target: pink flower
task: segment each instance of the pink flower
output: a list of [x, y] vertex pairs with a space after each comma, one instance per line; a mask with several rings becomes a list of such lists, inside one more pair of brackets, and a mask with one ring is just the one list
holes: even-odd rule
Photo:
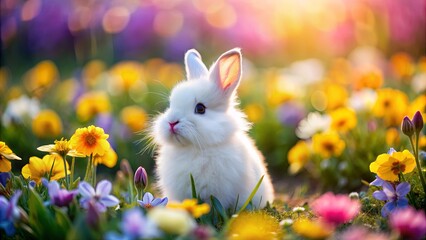
[[318, 216], [322, 218], [327, 222], [334, 225], [337, 225], [349, 222], [359, 213], [361, 205], [359, 201], [350, 199], [350, 197], [346, 195], [335, 195], [330, 192], [324, 194], [313, 202], [311, 205], [313, 212]]
[[425, 214], [422, 210], [418, 211], [411, 207], [400, 209], [395, 210], [390, 216], [389, 222], [392, 228], [397, 232], [405, 239], [412, 239], [414, 240], [418, 239], [422, 239], [426, 234], [426, 219]]

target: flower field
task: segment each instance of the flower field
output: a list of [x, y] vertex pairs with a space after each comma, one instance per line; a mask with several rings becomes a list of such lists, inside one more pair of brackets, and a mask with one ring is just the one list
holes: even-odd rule
[[[426, 47], [424, 1], [367, 1], [320, 0], [310, 3], [290, 0], [270, 1], [260, 4], [256, 1], [219, 0], [79, 1], [30, 0], [26, 1], [6, 0], [1, 2], [0, 137], [0, 235], [2, 239], [343, 239], [424, 239], [426, 234]], [[245, 189], [247, 196], [231, 193], [230, 199], [238, 199], [230, 208], [222, 195], [229, 186], [221, 185], [218, 194], [206, 193], [205, 181], [211, 184], [245, 174], [247, 168], [218, 172], [202, 169], [187, 175], [185, 199], [165, 194], [160, 183], [177, 174], [161, 175], [159, 161], [162, 132], [157, 130], [162, 114], [175, 106], [176, 85], [182, 88], [195, 75], [205, 73], [213, 80], [217, 71], [224, 96], [231, 98], [229, 109], [233, 108], [233, 88], [237, 88], [238, 106], [252, 125], [245, 126], [245, 120], [235, 123], [241, 129], [249, 128], [248, 134], [264, 157], [268, 174], [253, 180], [255, 184]], [[274, 188], [274, 200], [261, 209], [255, 199], [271, 178]], [[196, 102], [194, 113], [198, 116], [217, 110], [212, 105]], [[203, 145], [204, 135], [196, 135], [194, 146], [202, 152], [213, 146]], [[215, 140], [228, 125], [221, 121], [209, 138]], [[168, 121], [169, 134], [179, 133], [179, 121]], [[234, 64], [242, 51], [241, 66]], [[207, 181], [202, 176], [216, 176]]]

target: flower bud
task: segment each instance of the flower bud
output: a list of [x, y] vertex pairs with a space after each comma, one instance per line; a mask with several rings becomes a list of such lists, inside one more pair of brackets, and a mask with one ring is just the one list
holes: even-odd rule
[[141, 189], [143, 190], [147, 187], [148, 183], [148, 177], [146, 171], [143, 167], [140, 166], [136, 171], [134, 177], [134, 182], [135, 186], [137, 189]]
[[131, 177], [133, 175], [133, 171], [127, 159], [122, 159], [120, 164], [120, 168], [123, 173], [125, 177]]
[[411, 137], [414, 133], [414, 126], [412, 121], [406, 116], [406, 118], [405, 116], [402, 122], [401, 128], [403, 133], [409, 137]]
[[414, 129], [417, 134], [419, 134], [423, 127], [423, 123], [424, 125], [422, 114], [418, 111], [417, 111], [414, 116], [412, 120], [413, 126], [414, 124]]
[[101, 218], [100, 214], [95, 206], [95, 203], [92, 201], [90, 201], [88, 205], [87, 215], [86, 218], [87, 224], [91, 227], [95, 229], [97, 229], [99, 228], [100, 216]]

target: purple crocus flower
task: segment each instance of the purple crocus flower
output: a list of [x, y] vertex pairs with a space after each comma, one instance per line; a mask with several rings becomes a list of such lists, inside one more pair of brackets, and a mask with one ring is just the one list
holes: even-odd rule
[[79, 185], [78, 190], [81, 196], [80, 203], [83, 208], [88, 209], [89, 205], [89, 202], [92, 202], [97, 210], [100, 212], [105, 212], [107, 207], [111, 207], [115, 206], [119, 204], [119, 200], [114, 196], [110, 194], [112, 188], [112, 183], [106, 180], [102, 180], [96, 185], [96, 190], [88, 183], [83, 181]]
[[59, 184], [57, 181], [53, 181], [49, 182], [45, 179], [42, 179], [43, 185], [44, 185], [48, 188], [48, 192], [51, 200], [51, 204], [55, 205], [59, 207], [63, 207], [67, 206], [72, 202], [73, 198], [77, 195], [78, 191], [77, 190], [73, 190], [69, 191], [65, 189], [61, 189]]
[[18, 200], [22, 193], [20, 190], [16, 190], [14, 194], [10, 199], [9, 202], [4, 196], [0, 196], [0, 228], [4, 229], [6, 233], [6, 235], [11, 236], [15, 234], [15, 230], [14, 223], [17, 219], [19, 219], [20, 214], [19, 211], [17, 204]]
[[150, 208], [158, 206], [166, 206], [168, 202], [168, 198], [167, 197], [161, 198], [154, 198], [154, 197], [151, 193], [147, 192], [144, 195], [142, 200], [138, 200], [139, 205], [145, 208]]
[[409, 192], [411, 187], [409, 183], [405, 182], [400, 183], [396, 187], [390, 183], [385, 181], [383, 184], [383, 191], [374, 191], [373, 196], [376, 200], [387, 201], [387, 203], [382, 207], [381, 213], [383, 217], [387, 217], [393, 210], [403, 208], [408, 206], [408, 200], [406, 196]]
[[4, 187], [6, 186], [8, 181], [11, 177], [11, 176], [9, 172], [1, 172], [0, 175], [0, 184], [4, 186]]

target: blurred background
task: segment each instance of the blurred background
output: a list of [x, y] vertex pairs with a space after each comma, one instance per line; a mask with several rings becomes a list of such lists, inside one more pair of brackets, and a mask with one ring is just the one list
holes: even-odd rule
[[[334, 0], [299, 1], [287, 0], [241, 1], [227, 0], [71, 0], [67, 1], [51, 0], [1, 0], [0, 138], [24, 161], [13, 161], [13, 171], [18, 172], [31, 156], [44, 156], [35, 148], [63, 137], [69, 139], [77, 128], [94, 124], [104, 128], [119, 160], [125, 158], [135, 167], [142, 165], [151, 171], [153, 167], [152, 149], [142, 151], [148, 143], [141, 141], [143, 133], [153, 116], [167, 107], [167, 94], [176, 83], [185, 78], [183, 56], [188, 49], [195, 48], [202, 54], [204, 62], [209, 66], [222, 52], [240, 46], [244, 56], [244, 77], [239, 91], [241, 106], [255, 125], [250, 133], [265, 156], [276, 182], [297, 172], [301, 178], [320, 179], [326, 186], [343, 189], [360, 187], [360, 179], [369, 180], [368, 163], [374, 160], [376, 154], [385, 152], [396, 143], [395, 131], [404, 115], [413, 112], [407, 107], [416, 100], [422, 105], [426, 79], [426, 2], [421, 0], [364, 0], [356, 1]], [[358, 130], [353, 130], [346, 142], [345, 154], [338, 156], [331, 172], [336, 176], [326, 181], [330, 169], [324, 172], [317, 170], [313, 166], [330, 167], [319, 159], [311, 168], [307, 165], [304, 171], [289, 171], [288, 152], [301, 137], [294, 134], [299, 124], [311, 111], [319, 112], [326, 115], [340, 107], [349, 107], [357, 110]], [[358, 111], [355, 104], [366, 100], [356, 94], [368, 88], [376, 94], [382, 88], [398, 89], [405, 95], [407, 108], [393, 121], [384, 120], [383, 114], [369, 114], [368, 110]], [[368, 132], [365, 127], [375, 123], [377, 137], [364, 146]], [[98, 170], [107, 177], [111, 176], [119, 166], [110, 163]], [[366, 166], [350, 165], [356, 156], [362, 159]], [[85, 159], [76, 164], [84, 169]], [[373, 96], [370, 106], [377, 101]]]

